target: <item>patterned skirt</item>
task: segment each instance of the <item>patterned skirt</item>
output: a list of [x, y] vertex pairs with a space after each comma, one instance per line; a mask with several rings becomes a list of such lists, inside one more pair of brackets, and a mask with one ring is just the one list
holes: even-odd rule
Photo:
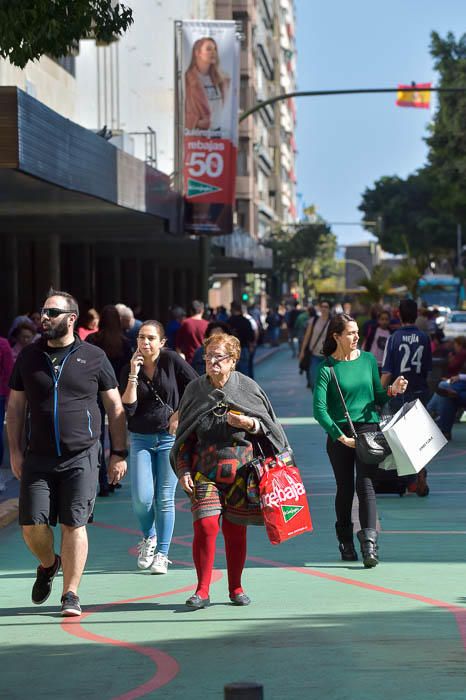
[[229, 484], [220, 483], [213, 481], [207, 476], [198, 471], [193, 475], [194, 491], [191, 497], [191, 509], [194, 520], [222, 514], [230, 521], [236, 524], [247, 525], [263, 525], [264, 523], [261, 509], [257, 497], [251, 498], [250, 490], [251, 486], [250, 469], [246, 466], [237, 471], [233, 483]]

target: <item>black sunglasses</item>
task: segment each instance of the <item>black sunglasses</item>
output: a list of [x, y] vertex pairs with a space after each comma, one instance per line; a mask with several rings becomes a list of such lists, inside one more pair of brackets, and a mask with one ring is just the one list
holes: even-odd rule
[[44, 306], [40, 311], [40, 316], [47, 316], [50, 318], [56, 318], [62, 314], [66, 314], [77, 313], [77, 311], [73, 309], [67, 310], [52, 307], [48, 308]]

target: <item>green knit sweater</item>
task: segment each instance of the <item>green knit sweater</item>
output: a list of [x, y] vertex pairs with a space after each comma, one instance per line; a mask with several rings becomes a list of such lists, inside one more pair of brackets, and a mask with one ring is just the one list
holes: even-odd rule
[[350, 415], [353, 422], [370, 423], [378, 423], [380, 418], [375, 406], [385, 404], [389, 398], [386, 391], [381, 384], [376, 359], [370, 352], [361, 352], [357, 359], [349, 361], [339, 361], [331, 357], [325, 359], [320, 366], [314, 392], [314, 416], [334, 442], [344, 433], [343, 428], [348, 425], [337, 388], [330, 372], [329, 361], [333, 366]]

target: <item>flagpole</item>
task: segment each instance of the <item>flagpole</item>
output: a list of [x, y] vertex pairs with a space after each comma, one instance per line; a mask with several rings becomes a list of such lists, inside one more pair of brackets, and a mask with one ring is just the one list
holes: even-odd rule
[[[241, 122], [257, 111], [267, 106], [283, 100], [299, 97], [310, 97], [339, 95], [370, 94], [398, 93], [400, 88], [378, 88], [356, 89], [331, 90], [311, 91], [300, 91], [278, 95], [258, 103], [243, 113], [238, 120]], [[466, 87], [439, 88], [433, 87], [423, 87], [422, 90], [427, 92], [448, 93], [461, 93], [466, 92]], [[418, 85], [413, 87], [402, 87], [405, 92], [417, 92], [419, 89]]]

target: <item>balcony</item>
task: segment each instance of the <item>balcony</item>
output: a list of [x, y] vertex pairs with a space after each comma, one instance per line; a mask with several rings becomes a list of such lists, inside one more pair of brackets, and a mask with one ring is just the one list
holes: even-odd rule
[[258, 158], [261, 162], [262, 168], [265, 164], [265, 168], [269, 173], [273, 168], [274, 163], [269, 148], [260, 143], [256, 143], [254, 146], [254, 150]]
[[236, 176], [236, 197], [239, 199], [251, 199], [252, 193], [252, 188], [253, 184], [251, 176], [248, 175], [244, 176]]
[[241, 75], [251, 77], [253, 72], [253, 59], [252, 52], [247, 50], [242, 49], [240, 53], [240, 65]]
[[254, 7], [254, 0], [233, 0], [232, 5], [232, 13], [242, 13], [250, 15]]
[[254, 121], [252, 116], [239, 123], [239, 138], [245, 138], [252, 139], [254, 134]]

